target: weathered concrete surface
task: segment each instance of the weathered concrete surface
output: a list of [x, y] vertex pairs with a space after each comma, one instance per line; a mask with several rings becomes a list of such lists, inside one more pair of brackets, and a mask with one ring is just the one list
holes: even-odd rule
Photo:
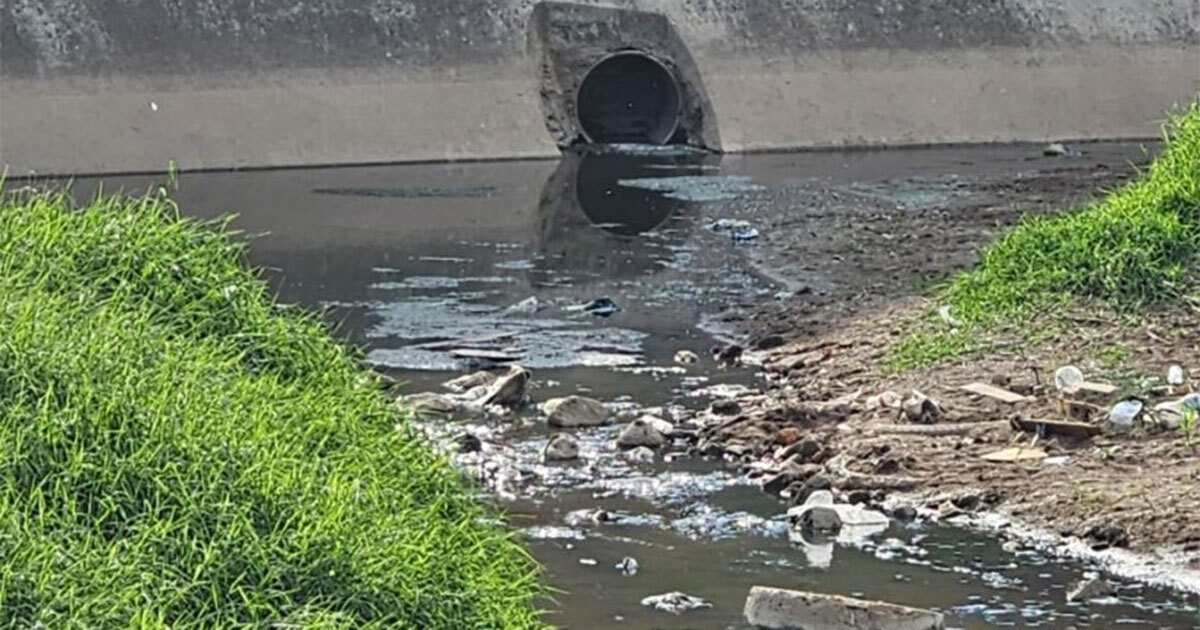
[[[541, 104], [538, 61], [528, 47], [531, 0], [352, 1], [264, 0], [254, 3], [75, 0], [6, 0], [0, 8], [0, 160], [12, 174], [157, 170], [173, 159], [185, 169], [410, 160], [548, 156], [558, 153]], [[819, 146], [1153, 136], [1164, 111], [1200, 92], [1200, 59], [1196, 0], [940, 0], [760, 2], [756, 0], [622, 0], [600, 4], [663, 13], [690, 51], [708, 95], [723, 149], [737, 151]]]
[[941, 630], [944, 626], [944, 617], [941, 613], [881, 602], [860, 600], [846, 597], [755, 586], [746, 600], [744, 615], [751, 625], [761, 630]]

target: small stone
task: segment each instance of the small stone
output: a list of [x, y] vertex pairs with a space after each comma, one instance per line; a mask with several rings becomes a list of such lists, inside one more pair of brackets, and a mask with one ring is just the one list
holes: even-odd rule
[[806, 463], [813, 462], [822, 451], [822, 447], [817, 441], [810, 439], [806, 439], [794, 443], [780, 450], [777, 454], [777, 458], [781, 460], [789, 460], [799, 463]]
[[657, 431], [665, 436], [670, 435], [675, 429], [674, 425], [669, 421], [653, 415], [647, 414], [640, 417], [640, 419], [644, 421]]
[[742, 409], [738, 401], [729, 399], [715, 401], [712, 403], [710, 409], [714, 414], [728, 416], [732, 416], [741, 413]]
[[623, 449], [630, 449], [638, 447], [659, 448], [665, 444], [666, 440], [665, 436], [650, 423], [644, 419], [638, 419], [629, 424], [619, 435], [616, 440], [617, 447]]
[[1062, 143], [1053, 143], [1046, 145], [1043, 149], [1043, 155], [1049, 157], [1060, 157], [1068, 155], [1069, 149]]
[[645, 446], [640, 446], [622, 452], [621, 457], [627, 461], [634, 463], [652, 463], [655, 459], [655, 451]]
[[801, 441], [803, 435], [800, 430], [794, 427], [786, 427], [777, 432], [775, 439], [775, 443], [785, 446], [789, 446]]
[[411, 395], [401, 398], [400, 402], [419, 414], [446, 415], [451, 415], [460, 407], [459, 403], [445, 396], [439, 394], [426, 392]]
[[694, 364], [698, 362], [699, 358], [697, 354], [689, 350], [679, 350], [674, 357], [674, 362], [682, 364]]
[[482, 441], [475, 435], [468, 433], [464, 433], [455, 437], [454, 440], [457, 446], [458, 452], [463, 453], [475, 453], [482, 450]]
[[789, 498], [793, 505], [801, 505], [805, 503], [814, 492], [831, 490], [832, 486], [830, 480], [822, 474], [814, 474], [806, 480], [803, 485]]
[[442, 386], [448, 390], [457, 393], [464, 393], [479, 387], [485, 387], [494, 383], [498, 376], [495, 373], [487, 371], [479, 371], [473, 373], [464, 375], [443, 383]]
[[564, 434], [558, 434], [550, 439], [544, 452], [544, 458], [546, 462], [557, 461], [571, 461], [579, 458], [580, 448], [577, 442], [570, 437]]
[[1107, 582], [1102, 580], [1097, 577], [1086, 578], [1077, 583], [1066, 595], [1066, 600], [1068, 603], [1077, 602], [1083, 602], [1112, 596], [1114, 592], [1112, 588]]
[[549, 400], [543, 406], [543, 411], [548, 415], [548, 422], [551, 426], [563, 428], [590, 427], [609, 424], [612, 419], [608, 409], [600, 402], [590, 398], [575, 395]]
[[891, 515], [894, 518], [901, 521], [914, 521], [917, 517], [917, 511], [914, 507], [906, 505], [896, 507], [892, 510]]
[[1091, 526], [1084, 531], [1083, 536], [1091, 545], [1093, 550], [1098, 551], [1110, 548], [1120, 548], [1129, 546], [1129, 537], [1124, 528], [1114, 523], [1102, 523]]
[[846, 502], [852, 505], [867, 504], [871, 502], [872, 497], [870, 492], [866, 490], [855, 490], [850, 492], [846, 496]]
[[882, 475], [889, 475], [898, 473], [901, 469], [901, 464], [896, 458], [890, 457], [886, 457], [879, 460], [874, 467], [874, 473]]

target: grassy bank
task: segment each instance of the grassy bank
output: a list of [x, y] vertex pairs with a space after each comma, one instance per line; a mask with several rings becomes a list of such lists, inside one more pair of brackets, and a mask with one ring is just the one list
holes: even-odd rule
[[93, 628], [537, 628], [533, 599], [538, 589], [533, 561], [503, 531], [486, 523], [488, 513], [469, 497], [455, 472], [408, 430], [397, 430], [398, 412], [379, 393], [373, 379], [316, 319], [276, 305], [259, 279], [240, 264], [241, 251], [220, 225], [183, 220], [163, 193], [136, 199], [108, 197], [75, 212], [66, 194], [2, 195], [0, 209], [0, 627]]
[[988, 347], [985, 333], [999, 329], [1023, 328], [1026, 334], [1052, 333], [1052, 313], [1064, 307], [1090, 303], [1125, 314], [1179, 300], [1190, 288], [1200, 243], [1200, 103], [1195, 103], [1166, 123], [1164, 150], [1137, 179], [1096, 202], [1066, 215], [1027, 218], [984, 251], [978, 266], [949, 280], [935, 292], [939, 313], [926, 316], [915, 331], [895, 346], [888, 361], [893, 370], [920, 367]]

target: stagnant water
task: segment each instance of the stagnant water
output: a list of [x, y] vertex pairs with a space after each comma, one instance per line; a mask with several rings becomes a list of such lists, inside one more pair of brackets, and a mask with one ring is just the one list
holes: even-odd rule
[[[579, 391], [622, 408], [657, 407], [666, 416], [705, 406], [715, 385], [759, 386], [752, 370], [676, 366], [671, 357], [682, 348], [702, 354], [725, 332], [716, 314], [732, 306], [783, 298], [788, 289], [753, 271], [746, 257], [768, 237], [738, 243], [713, 223], [733, 217], [758, 225], [802, 203], [810, 184], [886, 196], [897, 177], [939, 178], [1019, 171], [1030, 147], [717, 157], [666, 151], [524, 162], [290, 170], [184, 175], [177, 196], [186, 212], [204, 217], [237, 212], [236, 226], [253, 235], [252, 262], [266, 267], [283, 300], [322, 309], [350, 341], [367, 347], [372, 363], [407, 382], [409, 392], [430, 391], [468, 367], [442, 351], [414, 349], [422, 342], [513, 333], [503, 341], [535, 374], [535, 400]], [[487, 477], [492, 497], [546, 569], [547, 581], [558, 590], [547, 621], [568, 628], [743, 628], [742, 605], [751, 585], [767, 585], [861, 596], [943, 610], [955, 628], [1187, 628], [1196, 625], [1197, 608], [1183, 595], [1116, 581], [1117, 595], [1099, 604], [1065, 604], [1065, 590], [1095, 567], [1063, 562], [950, 526], [898, 525], [864, 542], [807, 541], [790, 538], [781, 504], [718, 463], [691, 458], [678, 446], [655, 464], [631, 464], [619, 458], [610, 443], [618, 427], [582, 431], [584, 463], [546, 467], [540, 457], [550, 431], [532, 410], [516, 417], [429, 426], [434, 440], [468, 431], [485, 440], [483, 455], [461, 457], [460, 464]], [[642, 597], [677, 590], [711, 601], [712, 607], [675, 616], [641, 605]], [[582, 315], [569, 308], [606, 295], [623, 309], [608, 319]], [[1096, 144], [1091, 151], [1111, 161], [1133, 158], [1136, 146]], [[938, 202], [927, 187], [905, 193], [899, 206]], [[144, 189], [148, 178], [107, 178], [106, 189]], [[602, 524], [589, 517], [599, 507], [615, 516]], [[625, 557], [637, 559], [637, 572], [617, 570]], [[86, 196], [97, 182], [77, 181], [76, 192]]]

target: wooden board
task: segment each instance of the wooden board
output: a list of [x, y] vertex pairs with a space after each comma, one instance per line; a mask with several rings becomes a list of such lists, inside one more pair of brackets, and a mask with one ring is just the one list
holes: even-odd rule
[[1013, 418], [1012, 423], [1017, 430], [1037, 434], [1039, 424], [1044, 426], [1044, 436], [1058, 435], [1066, 437], [1087, 438], [1102, 434], [1103, 430], [1098, 426], [1086, 423], [1052, 420], [1036, 420], [1020, 418]]
[[1047, 458], [1047, 453], [1043, 450], [1039, 448], [1025, 447], [1012, 447], [982, 455], [981, 458], [987, 461], [1002, 463], [1007, 463], [1027, 461], [1039, 461]]
[[1103, 395], [1111, 395], [1117, 391], [1118, 387], [1110, 384], [1084, 381], [1077, 384], [1072, 391], [1095, 393]]
[[1003, 402], [1011, 404], [1030, 400], [1029, 397], [1004, 389], [988, 384], [980, 382], [973, 382], [960, 388], [965, 391], [999, 400]]

